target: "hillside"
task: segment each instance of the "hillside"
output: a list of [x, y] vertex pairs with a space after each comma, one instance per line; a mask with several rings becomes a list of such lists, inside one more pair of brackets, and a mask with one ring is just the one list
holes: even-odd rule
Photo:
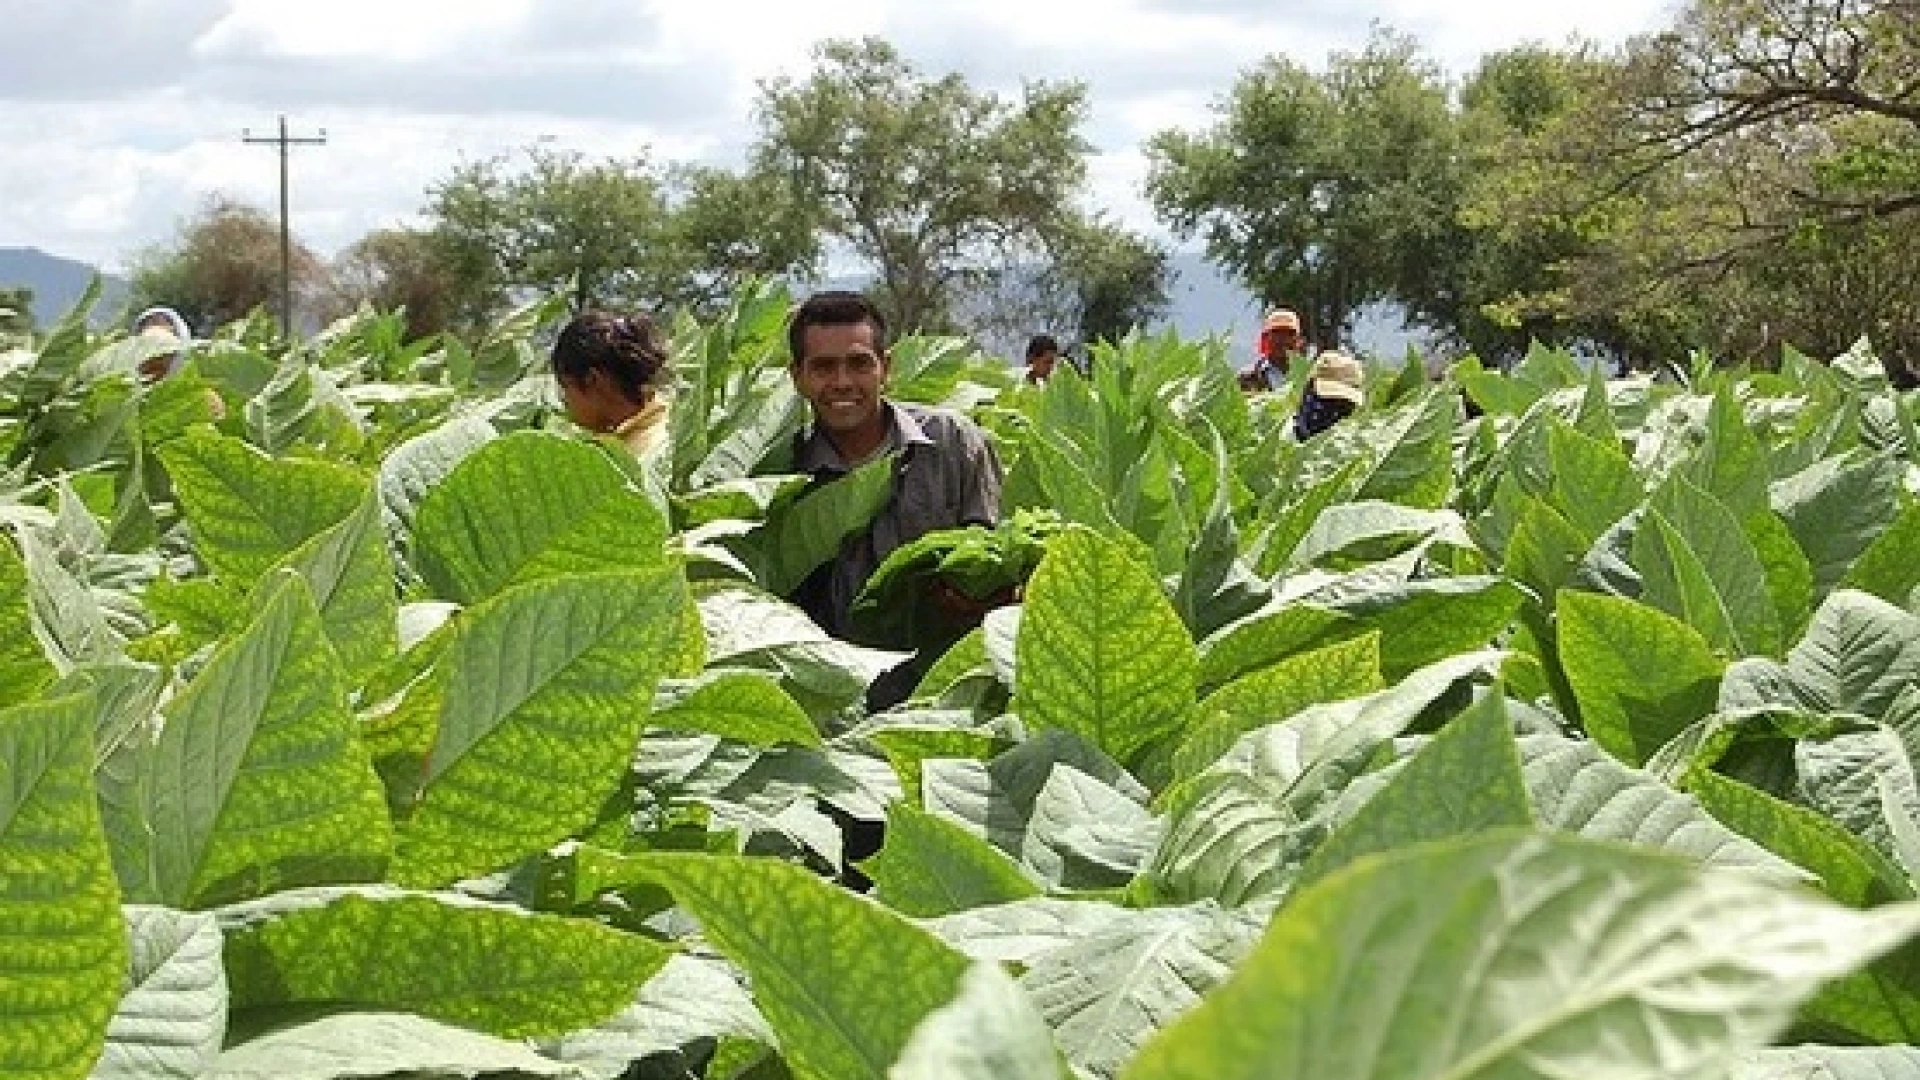
[[[33, 312], [36, 322], [44, 327], [64, 315], [80, 297], [96, 270], [91, 265], [31, 248], [0, 247], [0, 287], [26, 286], [34, 291]], [[128, 284], [123, 280], [108, 274], [105, 280], [102, 302], [96, 309], [94, 324], [99, 325], [117, 319], [125, 305]]]
[[[1260, 307], [1253, 296], [1198, 253], [1176, 253], [1169, 262], [1174, 276], [1169, 314], [1161, 325], [1174, 327], [1184, 339], [1220, 334], [1230, 338], [1230, 355], [1239, 360], [1250, 360]], [[34, 315], [42, 327], [61, 317], [78, 299], [95, 269], [87, 264], [31, 248], [0, 248], [0, 286], [26, 285], [34, 290]], [[1364, 311], [1355, 334], [1355, 344], [1364, 352], [1396, 358], [1403, 354], [1411, 336], [1399, 329], [1397, 315], [1387, 308]], [[124, 315], [127, 286], [125, 280], [108, 275], [104, 295], [93, 322], [97, 327]], [[837, 286], [858, 285], [857, 279], [831, 282]]]

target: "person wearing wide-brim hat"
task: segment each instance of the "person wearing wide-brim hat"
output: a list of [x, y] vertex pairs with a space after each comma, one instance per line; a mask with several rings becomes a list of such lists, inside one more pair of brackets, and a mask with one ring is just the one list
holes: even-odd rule
[[1341, 420], [1353, 414], [1365, 401], [1365, 371], [1359, 360], [1350, 354], [1339, 350], [1327, 350], [1318, 355], [1309, 374], [1294, 422], [1295, 436], [1303, 440], [1328, 429]]

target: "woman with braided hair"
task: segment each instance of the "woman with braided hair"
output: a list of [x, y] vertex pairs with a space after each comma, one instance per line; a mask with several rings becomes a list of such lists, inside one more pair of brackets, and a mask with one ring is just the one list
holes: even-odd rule
[[668, 446], [668, 402], [661, 389], [667, 376], [668, 355], [663, 333], [647, 315], [616, 315], [602, 311], [585, 311], [573, 318], [561, 331], [551, 353], [551, 368], [559, 383], [567, 412], [573, 421], [588, 430], [615, 436], [643, 461], [651, 460]]

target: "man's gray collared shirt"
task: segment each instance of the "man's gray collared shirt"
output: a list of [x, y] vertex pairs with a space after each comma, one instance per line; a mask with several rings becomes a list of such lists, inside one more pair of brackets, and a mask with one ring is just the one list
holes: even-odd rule
[[[913, 404], [886, 402], [890, 430], [878, 453], [898, 452], [892, 497], [865, 532], [844, 542], [831, 572], [826, 611], [812, 612], [834, 636], [845, 636], [848, 610], [868, 578], [891, 551], [929, 532], [971, 524], [991, 526], [998, 521], [1001, 490], [1001, 468], [983, 432], [966, 417], [949, 410]], [[796, 468], [817, 477], [837, 477], [864, 463], [844, 461], [824, 432], [815, 427], [802, 434], [795, 453]]]

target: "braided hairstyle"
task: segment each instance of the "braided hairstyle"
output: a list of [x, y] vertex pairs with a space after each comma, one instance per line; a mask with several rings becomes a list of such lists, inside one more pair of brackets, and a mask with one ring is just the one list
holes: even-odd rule
[[664, 336], [655, 322], [646, 314], [620, 315], [590, 309], [577, 315], [561, 330], [549, 358], [554, 376], [579, 386], [595, 371], [604, 372], [622, 395], [637, 403], [645, 402], [657, 388], [657, 382], [669, 359]]

